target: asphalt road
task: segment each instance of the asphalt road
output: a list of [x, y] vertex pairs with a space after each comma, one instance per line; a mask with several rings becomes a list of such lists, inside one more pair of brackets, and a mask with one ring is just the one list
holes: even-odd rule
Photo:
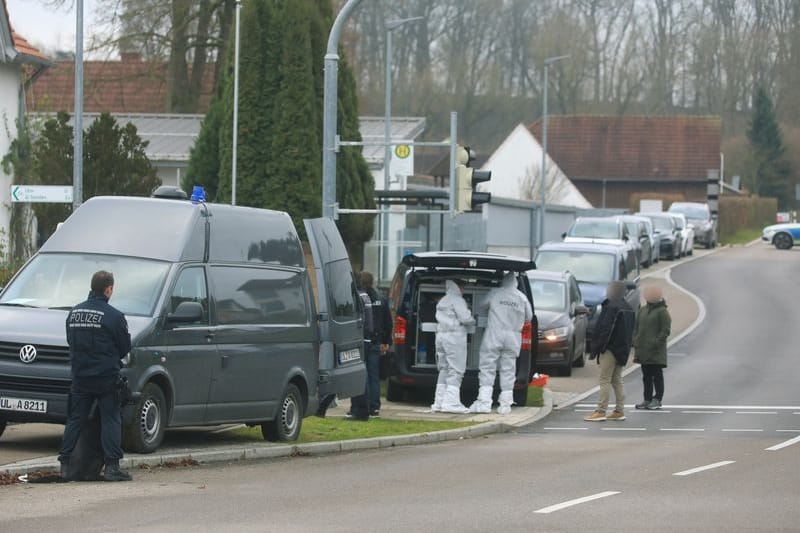
[[[0, 532], [40, 530], [91, 531], [368, 531], [796, 531], [800, 530], [797, 481], [800, 477], [800, 404], [797, 393], [800, 365], [794, 343], [794, 304], [800, 296], [800, 286], [780, 281], [795, 279], [800, 253], [757, 247], [728, 250], [674, 269], [673, 278], [700, 295], [709, 311], [704, 325], [672, 349], [664, 411], [655, 413], [630, 413], [626, 422], [587, 424], [581, 420], [593, 400], [562, 410], [518, 433], [437, 445], [324, 457], [301, 457], [280, 461], [134, 473], [136, 481], [126, 484], [79, 484], [0, 487]], [[639, 400], [641, 375], [636, 371], [626, 380], [630, 403]]]

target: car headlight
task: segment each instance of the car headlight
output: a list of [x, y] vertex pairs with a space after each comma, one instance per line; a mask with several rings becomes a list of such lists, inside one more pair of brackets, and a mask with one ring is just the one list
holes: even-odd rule
[[566, 339], [568, 332], [568, 327], [558, 327], [542, 331], [544, 340], [549, 342], [553, 342], [562, 340]]

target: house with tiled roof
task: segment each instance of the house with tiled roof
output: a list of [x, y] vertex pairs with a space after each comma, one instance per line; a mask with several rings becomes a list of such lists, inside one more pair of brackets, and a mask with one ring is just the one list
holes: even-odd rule
[[[168, 79], [166, 62], [145, 60], [137, 53], [122, 53], [119, 60], [84, 60], [84, 112], [106, 112], [126, 114], [137, 114], [150, 113], [159, 114], [168, 113]], [[28, 110], [32, 112], [74, 111], [74, 84], [75, 66], [73, 60], [57, 61], [41, 78], [28, 94]], [[204, 70], [201, 86], [198, 108], [203, 112], [208, 108], [214, 89], [214, 69], [209, 67]]]
[[[719, 117], [705, 116], [582, 116], [558, 115], [548, 117], [548, 153], [587, 200], [596, 207], [629, 208], [633, 194], [648, 193], [657, 198], [660, 194], [681, 195], [686, 201], [706, 201], [708, 171], [721, 169], [721, 121]], [[541, 119], [530, 126], [530, 130], [536, 139], [541, 139]]]
[[[8, 153], [11, 144], [17, 135], [17, 122], [24, 117], [25, 107], [25, 93], [50, 65], [50, 61], [24, 38], [13, 30], [5, 0], [0, 0], [2, 8], [0, 10], [0, 160]], [[10, 203], [11, 203], [10, 193], [13, 177], [0, 168], [0, 222], [1, 238], [5, 249], [11, 213]]]

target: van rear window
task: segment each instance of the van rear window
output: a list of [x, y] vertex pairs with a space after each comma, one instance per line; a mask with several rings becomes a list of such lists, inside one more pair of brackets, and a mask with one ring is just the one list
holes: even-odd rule
[[309, 320], [308, 315], [302, 273], [264, 268], [253, 268], [226, 266], [215, 266], [210, 269], [215, 299], [215, 314], [216, 322], [221, 325], [242, 324], [287, 325], [307, 324]]
[[[356, 302], [356, 294], [355, 285], [350, 262], [346, 260], [335, 261], [325, 266], [326, 282], [328, 288], [331, 311], [334, 317], [339, 318], [350, 318], [355, 317], [357, 313]], [[350, 280], [349, 283], [342, 282], [342, 280]]]

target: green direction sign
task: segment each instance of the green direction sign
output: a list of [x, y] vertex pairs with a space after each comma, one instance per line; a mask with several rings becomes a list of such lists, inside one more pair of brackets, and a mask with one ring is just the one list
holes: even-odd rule
[[73, 203], [73, 186], [43, 186], [11, 185], [11, 199], [12, 203]]

